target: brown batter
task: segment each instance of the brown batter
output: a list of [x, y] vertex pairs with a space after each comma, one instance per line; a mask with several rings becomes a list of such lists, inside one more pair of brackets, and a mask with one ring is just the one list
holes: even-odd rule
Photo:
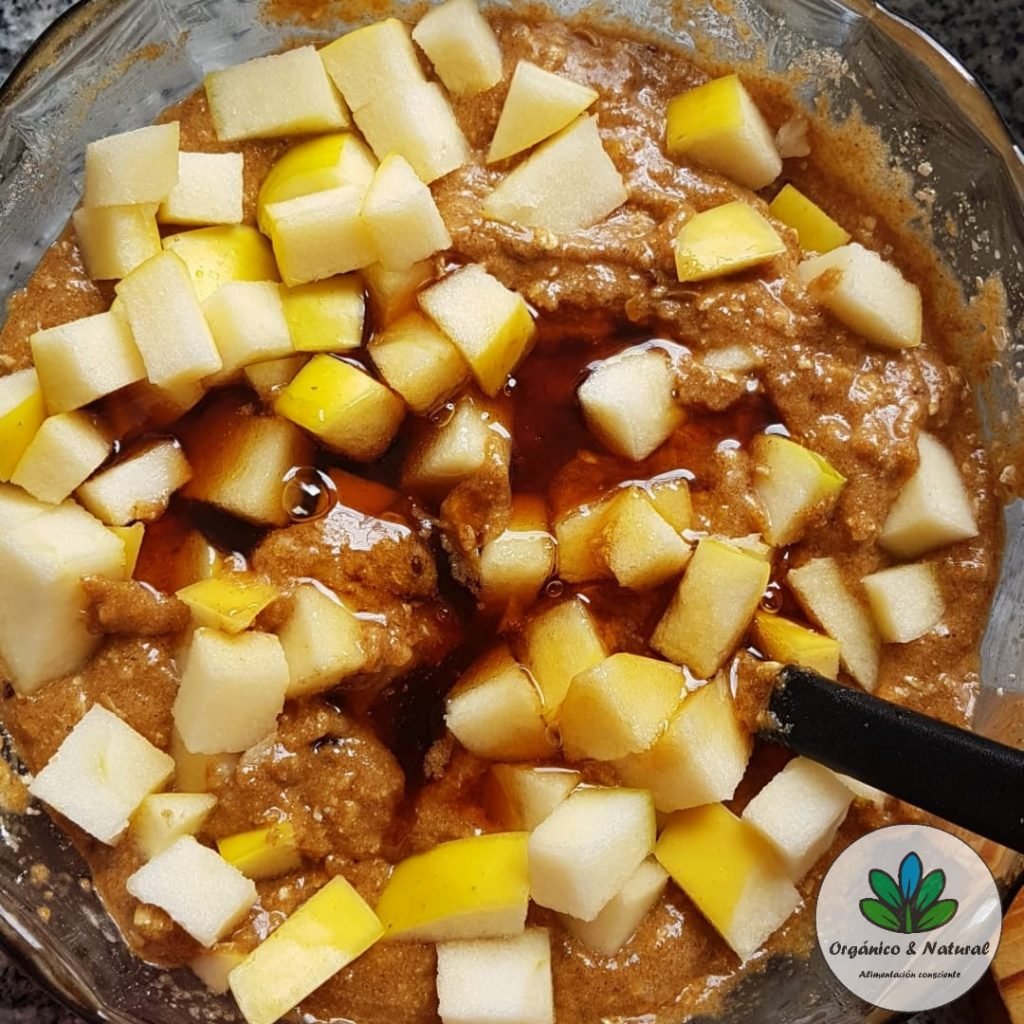
[[[875, 540], [890, 504], [913, 467], [917, 431], [929, 429], [952, 448], [976, 502], [980, 536], [944, 550], [935, 562], [947, 601], [948, 633], [884, 648], [878, 695], [956, 723], [968, 723], [978, 679], [978, 651], [1000, 549], [998, 509], [969, 394], [953, 361], [954, 345], [971, 321], [954, 302], [932, 255], [886, 212], [897, 209], [838, 168], [845, 146], [812, 129], [810, 158], [787, 161], [785, 175], [864, 243], [894, 261], [925, 296], [925, 345], [900, 354], [871, 348], [817, 308], [794, 279], [799, 250], [790, 231], [788, 253], [753, 273], [697, 284], [678, 284], [669, 245], [684, 215], [747, 194], [714, 173], [681, 165], [661, 152], [668, 99], [707, 77], [678, 52], [556, 24], [498, 21], [507, 77], [522, 58], [600, 89], [597, 112], [606, 146], [628, 185], [631, 200], [604, 224], [554, 240], [480, 219], [479, 202], [501, 175], [481, 162], [508, 87], [455, 103], [456, 114], [479, 158], [435, 185], [434, 192], [454, 241], [446, 265], [479, 261], [538, 309], [539, 340], [506, 399], [514, 426], [512, 491], [546, 492], [555, 515], [622, 482], [687, 469], [700, 528], [735, 536], [756, 532], [746, 444], [756, 432], [780, 421], [849, 479], [833, 518], [775, 562], [773, 581], [812, 556], [833, 555], [854, 582], [885, 564]], [[202, 836], [207, 840], [266, 824], [285, 813], [294, 825], [306, 866], [293, 875], [260, 884], [260, 903], [229, 943], [246, 951], [330, 877], [343, 873], [372, 905], [395, 861], [447, 839], [491, 828], [480, 798], [486, 765], [441, 739], [443, 695], [497, 627], [449, 577], [438, 534], [458, 552], [460, 531], [501, 528], [509, 494], [484, 476], [468, 483], [439, 510], [404, 496], [383, 521], [336, 506], [326, 517], [262, 535], [177, 499], [160, 526], [148, 530], [138, 576], [157, 589], [174, 592], [175, 565], [191, 531], [199, 529], [225, 550], [235, 550], [286, 590], [302, 577], [316, 577], [365, 611], [373, 665], [340, 693], [290, 703], [275, 737], [243, 756], [216, 789], [219, 803]], [[734, 956], [677, 888], [673, 887], [618, 957], [597, 957], [563, 931], [552, 913], [534, 908], [532, 917], [552, 929], [556, 1014], [564, 1024], [625, 1017], [670, 1023], [711, 1007], [739, 968]], [[28, 699], [4, 698], [1, 715], [29, 769], [38, 770], [93, 701], [108, 706], [155, 744], [168, 749], [177, 676], [172, 658], [180, 606], [135, 584], [92, 587], [95, 628], [112, 635], [87, 668]], [[624, 462], [601, 451], [586, 431], [575, 402], [575, 387], [587, 363], [630, 345], [658, 338], [700, 354], [742, 341], [761, 359], [756, 388], [710, 372], [693, 360], [679, 385], [688, 421], [643, 464]], [[334, 978], [302, 1006], [315, 1018], [414, 1024], [437, 1021], [433, 946], [382, 942]], [[28, 337], [36, 330], [108, 308], [112, 291], [88, 281], [70, 236], [48, 251], [26, 291], [12, 298], [0, 348], [11, 369], [28, 364]], [[162, 913], [139, 909], [123, 885], [140, 860], [128, 841], [113, 850], [75, 833], [107, 904], [131, 944], [148, 960], [171, 965], [189, 961], [200, 948]], [[621, 600], [621, 591], [604, 583], [583, 588], [614, 649], [643, 652], [672, 587]], [[201, 93], [165, 115], [181, 121], [182, 150], [245, 151], [247, 220], [252, 223], [257, 185], [287, 143], [218, 144]], [[168, 428], [156, 409], [123, 394], [105, 402], [103, 412], [125, 437]], [[805, 910], [772, 939], [770, 950], [805, 951], [817, 873], [804, 880]], [[737, 810], [786, 757], [776, 749], [759, 749], [733, 806]], [[205, 417], [225, 414], [214, 397], [173, 431], [188, 445], [203, 443]], [[853, 810], [832, 853], [877, 822], [877, 811]], [[775, 91], [757, 96], [777, 125], [789, 115], [786, 101]], [[371, 473], [396, 485], [402, 445]], [[257, 411], [251, 395], [229, 396], [235, 415]], [[594, 782], [611, 769], [591, 766]]]

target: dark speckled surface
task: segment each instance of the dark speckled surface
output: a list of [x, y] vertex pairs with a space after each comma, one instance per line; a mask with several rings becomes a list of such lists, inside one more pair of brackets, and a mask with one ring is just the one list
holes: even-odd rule
[[[1020, 143], [1024, 146], [1024, 0], [888, 0], [887, 7], [928, 31], [964, 63], [991, 93], [999, 109]], [[70, 6], [69, 0], [0, 0], [0, 81], [9, 73], [19, 56], [55, 17]], [[77, 1024], [78, 1019], [55, 1005], [0, 954], [0, 1024]], [[967, 1014], [943, 1015], [946, 1021], [972, 1019], [970, 1010]]]

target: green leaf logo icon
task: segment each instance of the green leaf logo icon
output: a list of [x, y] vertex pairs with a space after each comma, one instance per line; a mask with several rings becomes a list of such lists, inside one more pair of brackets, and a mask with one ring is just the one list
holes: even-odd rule
[[957, 913], [958, 901], [954, 899], [939, 899], [945, 889], [946, 879], [944, 871], [936, 869], [924, 874], [922, 861], [916, 852], [911, 851], [901, 860], [895, 878], [877, 867], [869, 871], [868, 884], [875, 898], [862, 899], [859, 904], [860, 913], [867, 921], [884, 930], [906, 934], [912, 934], [930, 931], [947, 924]]

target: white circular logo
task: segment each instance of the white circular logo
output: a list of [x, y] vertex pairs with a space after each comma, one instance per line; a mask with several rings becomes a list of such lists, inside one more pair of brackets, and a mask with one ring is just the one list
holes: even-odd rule
[[931, 1009], [952, 1002], [981, 979], [995, 955], [1001, 931], [1002, 910], [996, 885], [987, 866], [967, 844], [946, 832], [922, 825], [896, 825], [872, 832], [851, 845], [837, 858], [823, 879], [816, 909], [817, 937], [826, 962], [841, 983], [859, 998], [890, 1011], [909, 1012]]

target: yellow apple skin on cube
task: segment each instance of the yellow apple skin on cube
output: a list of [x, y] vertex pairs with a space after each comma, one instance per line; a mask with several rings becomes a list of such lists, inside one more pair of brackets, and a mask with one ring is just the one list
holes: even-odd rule
[[369, 231], [379, 261], [386, 270], [406, 270], [437, 252], [451, 248], [451, 238], [429, 188], [422, 182], [408, 162], [401, 155], [393, 153], [385, 157], [378, 168], [364, 198], [361, 215]]
[[752, 190], [762, 189], [776, 179], [782, 170], [782, 161], [775, 144], [773, 133], [739, 78], [735, 74], [712, 80], [677, 96], [670, 102], [667, 113], [666, 146], [670, 154], [687, 156]]
[[768, 206], [772, 216], [797, 232], [801, 248], [806, 252], [824, 254], [849, 242], [851, 236], [820, 207], [790, 184], [786, 184]]
[[420, 308], [458, 348], [484, 393], [494, 397], [504, 386], [507, 379], [525, 356], [534, 339], [535, 325], [529, 309], [521, 296], [507, 288], [477, 264], [469, 264], [419, 293]]
[[313, 434], [329, 447], [357, 461], [374, 461], [386, 451], [397, 433], [405, 414], [405, 405], [393, 392], [361, 370], [328, 355], [316, 355], [280, 394], [273, 405], [277, 413]]
[[295, 350], [299, 352], [344, 352], [362, 346], [365, 316], [365, 299], [363, 287], [356, 275], [344, 275], [281, 290], [284, 314]]
[[43, 396], [36, 369], [27, 368], [0, 378], [0, 481], [8, 482], [46, 417]]
[[626, 884], [637, 868], [654, 850], [656, 834], [655, 811], [649, 792], [629, 789], [586, 787], [576, 790], [562, 803], [529, 836], [530, 895], [535, 903], [586, 922], [592, 921]]
[[691, 528], [693, 523], [692, 505], [688, 482], [684, 477], [676, 473], [669, 473], [646, 481], [645, 489], [650, 500], [658, 512], [674, 530], [680, 533]]
[[438, 1013], [443, 1024], [479, 1024], [483, 1022], [514, 1022], [518, 1024], [555, 1024], [550, 936], [546, 928], [529, 928], [519, 937], [442, 943], [437, 948], [437, 975]]
[[289, 679], [288, 668], [280, 642], [271, 634], [250, 631], [233, 636], [200, 626], [194, 633], [183, 659], [180, 687], [173, 708], [174, 723], [187, 749], [196, 754], [236, 753], [246, 750], [273, 732], [283, 707]]
[[245, 960], [245, 954], [230, 945], [219, 944], [208, 952], [194, 958], [189, 962], [188, 967], [212, 993], [223, 996], [229, 992], [229, 976], [231, 971]]
[[673, 397], [677, 383], [674, 369], [667, 355], [659, 349], [646, 349], [611, 358], [596, 365], [578, 389], [578, 396], [588, 428], [604, 446], [614, 453], [634, 461], [641, 461], [663, 444], [684, 419], [684, 413]]
[[131, 454], [94, 476], [79, 487], [76, 493], [79, 500], [89, 511], [108, 526], [125, 526], [137, 520], [151, 521], [163, 514], [173, 494], [188, 482], [192, 471], [177, 441], [164, 440]]
[[235, 225], [217, 225], [189, 230], [166, 236], [163, 240], [164, 249], [173, 252], [183, 260], [188, 270], [198, 301], [203, 302], [229, 281], [278, 281], [280, 277], [271, 244], [261, 233], [251, 226], [239, 224]]
[[124, 579], [133, 579], [139, 555], [145, 534], [145, 525], [141, 523], [134, 523], [128, 526], [113, 526], [108, 528], [112, 534], [122, 541], [125, 550], [124, 559]]
[[733, 652], [748, 628], [769, 581], [771, 564], [754, 554], [718, 540], [706, 538], [699, 542], [670, 605], [656, 628], [651, 644], [657, 651], [678, 664], [686, 665], [700, 678], [710, 678]]
[[611, 572], [604, 558], [604, 548], [602, 537], [606, 517], [612, 498], [605, 499], [584, 505], [561, 516], [555, 521], [554, 530], [557, 547], [558, 576], [567, 582], [574, 583], [611, 577]]
[[674, 242], [677, 276], [680, 282], [695, 282], [728, 275], [763, 264], [786, 252], [785, 243], [766, 218], [751, 205], [742, 201], [734, 201], [693, 215], [681, 228]]
[[917, 469], [903, 487], [890, 509], [879, 539], [879, 544], [892, 555], [904, 559], [911, 559], [941, 547], [977, 536], [978, 530], [971, 501], [952, 453], [933, 435], [920, 433], [917, 444], [919, 463]]
[[820, 625], [823, 630], [840, 644], [840, 658], [842, 666], [865, 690], [873, 691], [877, 683], [880, 659], [880, 637], [869, 612], [847, 586], [838, 563], [833, 558], [818, 558], [789, 571], [786, 582], [809, 617]]
[[642, 862], [620, 891], [591, 922], [583, 922], [564, 914], [560, 919], [567, 931], [589, 948], [605, 956], [614, 956], [624, 947], [652, 908], [660, 901], [668, 882], [669, 875], [654, 858], [648, 858]]
[[512, 764], [496, 764], [491, 766], [484, 787], [484, 805], [490, 818], [505, 828], [530, 832], [550, 815], [579, 784], [580, 774], [573, 770]]
[[160, 203], [178, 182], [179, 123], [172, 122], [117, 134], [89, 143], [85, 152], [85, 179], [83, 203], [86, 207], [102, 207]]
[[162, 909], [200, 944], [209, 948], [240, 924], [257, 900], [256, 886], [211, 849], [203, 846], [192, 836], [183, 836], [129, 877], [125, 884], [129, 894], [141, 902]]
[[279, 597], [279, 590], [263, 578], [251, 573], [226, 573], [210, 579], [199, 581], [177, 591], [176, 597], [189, 607], [193, 619], [198, 625], [220, 630], [233, 635], [248, 629], [259, 614]]
[[211, 794], [178, 792], [151, 794], [142, 801], [132, 817], [130, 829], [136, 844], [146, 859], [151, 859], [166, 849], [183, 836], [196, 834], [217, 803], [217, 798]]
[[246, 365], [286, 357], [294, 352], [289, 325], [286, 321], [280, 286], [273, 282], [228, 282], [203, 303], [202, 310], [223, 364], [213, 381], [218, 382], [229, 380]]
[[753, 639], [761, 651], [769, 658], [783, 664], [792, 664], [808, 668], [827, 678], [837, 679], [840, 659], [840, 645], [838, 641], [776, 614], [759, 610], [755, 615], [752, 630]]
[[117, 312], [105, 312], [34, 333], [30, 340], [36, 371], [47, 409], [50, 414], [73, 411], [121, 388], [145, 379], [146, 368], [126, 319]]
[[905, 279], [898, 268], [858, 243], [850, 243], [804, 261], [798, 266], [798, 276], [810, 293], [842, 324], [875, 345], [897, 350], [915, 347], [922, 342], [922, 300], [918, 287]]
[[176, 792], [187, 794], [205, 794], [218, 789], [222, 783], [231, 777], [239, 761], [238, 754], [206, 755], [193, 753], [188, 750], [176, 729], [172, 729], [170, 753], [175, 763], [174, 788]]
[[118, 280], [161, 251], [161, 241], [156, 219], [157, 205], [148, 203], [127, 206], [85, 207], [75, 211], [72, 218], [77, 242], [87, 274], [94, 280]]
[[174, 761], [110, 711], [97, 703], [81, 718], [46, 765], [35, 777], [29, 787], [30, 794], [45, 803], [93, 837], [107, 845], [115, 845], [129, 828], [129, 819], [146, 797], [166, 783], [174, 771]]
[[655, 854], [660, 863], [742, 961], [749, 959], [801, 904], [801, 898], [772, 847], [760, 833], [720, 804], [712, 803], [673, 814], [659, 839]]
[[371, 307], [377, 322], [387, 327], [415, 308], [417, 292], [435, 278], [434, 262], [428, 260], [417, 264], [405, 271], [388, 271], [378, 262], [362, 269], [360, 273], [366, 283]]
[[663, 734], [649, 750], [624, 757], [614, 763], [619, 777], [626, 785], [650, 790], [657, 809], [665, 813], [732, 798], [746, 770], [752, 751], [752, 739], [738, 721], [727, 678], [720, 675], [684, 698], [667, 725]]
[[556, 716], [574, 677], [596, 666], [607, 657], [606, 647], [584, 602], [575, 598], [560, 602], [534, 616], [527, 625], [523, 637], [523, 661], [541, 690], [544, 716], [549, 720]]
[[440, 844], [427, 852], [410, 857], [395, 866], [375, 908], [388, 938], [428, 942], [441, 942], [458, 939], [492, 938], [522, 934], [530, 895], [527, 846], [528, 834], [524, 832], [508, 832], [472, 836]]
[[830, 769], [803, 757], [795, 757], [761, 789], [745, 807], [742, 820], [756, 828], [774, 848], [789, 876], [795, 882], [799, 882], [830, 847], [853, 799], [853, 794]]
[[230, 989], [248, 1024], [273, 1024], [338, 972], [361, 955], [382, 937], [383, 929], [376, 915], [344, 877], [336, 876], [300, 907], [238, 966], [229, 975]]
[[614, 501], [609, 509], [602, 536], [604, 559], [618, 583], [624, 587], [639, 590], [650, 589], [677, 577], [683, 570], [691, 555], [691, 548], [657, 510], [645, 491], [638, 486], [625, 489]]
[[682, 673], [676, 666], [655, 659], [627, 653], [617, 653], [573, 678], [560, 709], [558, 720], [565, 757], [572, 762], [589, 759], [612, 760], [649, 749], [661, 735], [679, 703], [685, 685]]
[[449, 0], [429, 10], [420, 20], [412, 31], [412, 38], [428, 57], [446, 89], [454, 95], [472, 96], [490, 89], [501, 80], [503, 73], [502, 53], [495, 33], [481, 13], [475, 0]]
[[282, 53], [256, 58], [234, 66], [207, 74], [204, 83], [211, 116], [219, 141], [277, 137], [329, 131], [347, 127], [350, 122], [345, 106], [329, 78], [314, 46], [304, 46]]
[[243, 218], [243, 182], [244, 158], [241, 153], [218, 153], [180, 152], [178, 156], [178, 182], [157, 210], [157, 221], [162, 224], [186, 226], [227, 225], [239, 224]]
[[308, 361], [308, 356], [304, 354], [297, 354], [292, 356], [251, 365], [244, 368], [243, 375], [247, 384], [264, 403], [272, 404], [278, 393], [291, 382], [300, 370]]
[[945, 613], [945, 605], [934, 566], [929, 563], [918, 563], [885, 569], [864, 577], [862, 582], [874, 620], [882, 640], [889, 643], [908, 643], [930, 632], [942, 619]]
[[358, 619], [338, 597], [317, 585], [304, 582], [293, 593], [292, 614], [277, 633], [289, 668], [288, 699], [325, 691], [364, 668], [368, 659], [363, 643], [362, 627]]
[[822, 456], [786, 437], [761, 433], [754, 439], [751, 449], [754, 466], [754, 489], [764, 509], [766, 518], [764, 537], [772, 545], [781, 547], [799, 540], [813, 520], [828, 513], [834, 505], [847, 480]]
[[515, 69], [486, 160], [491, 163], [506, 159], [531, 147], [557, 133], [577, 119], [598, 97], [596, 90], [567, 78], [547, 71], [528, 61], [520, 61]]
[[546, 503], [543, 497], [535, 495], [514, 495], [508, 525], [505, 531], [485, 544], [481, 551], [479, 571], [480, 596], [484, 603], [493, 606], [513, 601], [524, 607], [535, 599], [540, 589], [554, 572], [556, 556], [556, 541], [550, 532]]
[[78, 411], [56, 415], [45, 420], [26, 450], [10, 480], [41, 501], [58, 504], [66, 499], [105, 461], [111, 450], [111, 443], [106, 435], [87, 414]]
[[[483, 214], [487, 219], [564, 234], [582, 230], [598, 224], [626, 202], [629, 194], [621, 175], [603, 146], [596, 117], [583, 116], [570, 124], [539, 147], [505, 177], [483, 203]], [[586, 168], [585, 177], [579, 175], [579, 168]]]
[[282, 820], [270, 826], [218, 838], [217, 845], [220, 855], [248, 878], [258, 881], [275, 878], [299, 869], [302, 864], [302, 857], [297, 845], [294, 827], [289, 820]]
[[513, 658], [507, 647], [499, 646], [476, 661], [460, 678], [447, 698], [445, 720], [450, 731], [467, 750], [483, 759], [512, 761], [541, 759], [551, 756], [556, 750], [547, 734], [547, 725], [542, 717], [540, 695], [528, 672]]

